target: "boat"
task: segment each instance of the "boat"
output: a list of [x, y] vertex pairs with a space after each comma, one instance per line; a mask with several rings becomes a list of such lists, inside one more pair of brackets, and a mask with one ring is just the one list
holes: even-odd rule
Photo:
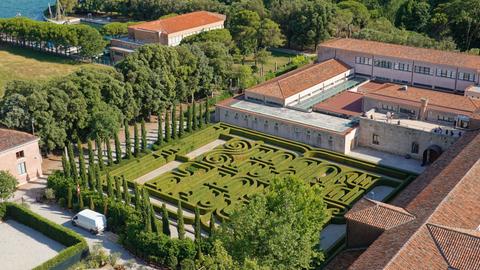
[[80, 18], [70, 17], [65, 16], [65, 11], [62, 6], [60, 2], [60, 0], [57, 0], [55, 5], [56, 11], [55, 9], [55, 14], [53, 13], [49, 2], [48, 6], [49, 16], [49, 17], [44, 16], [45, 21], [57, 24], [79, 24], [80, 22]]

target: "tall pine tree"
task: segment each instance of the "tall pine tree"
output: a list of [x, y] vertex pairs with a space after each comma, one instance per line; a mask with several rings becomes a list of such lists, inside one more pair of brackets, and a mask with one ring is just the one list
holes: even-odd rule
[[94, 203], [93, 198], [92, 196], [89, 196], [89, 209], [93, 211], [95, 211], [95, 207]]
[[88, 169], [88, 186], [90, 190], [94, 191], [96, 189], [95, 180], [95, 175], [94, 166], [89, 166]]
[[216, 228], [215, 221], [213, 213], [212, 213], [210, 217], [209, 228], [209, 237], [213, 237], [215, 233]]
[[77, 167], [73, 150], [73, 146], [71, 142], [69, 141], [67, 145], [68, 160], [70, 164], [70, 174], [74, 181], [74, 183], [78, 183], [78, 174]]
[[178, 238], [182, 240], [183, 239], [185, 239], [185, 229], [183, 216], [183, 212], [182, 208], [181, 201], [179, 200], [177, 208], [177, 224]]
[[89, 138], [87, 141], [88, 151], [88, 163], [90, 167], [94, 165], [95, 163], [95, 155], [93, 149], [92, 142]]
[[165, 141], [168, 142], [170, 141], [171, 135], [171, 131], [170, 126], [171, 128], [170, 116], [170, 112], [167, 110], [165, 114]]
[[86, 167], [84, 156], [83, 148], [81, 143], [80, 139], [77, 139], [77, 145], [79, 157], [79, 169], [81, 186], [84, 188], [87, 187], [87, 180], [88, 182]]
[[135, 182], [134, 185], [134, 192], [135, 208], [137, 210], [139, 210], [141, 206], [141, 202], [140, 189], [139, 185]]
[[128, 122], [129, 121], [125, 120], [125, 125], [124, 123], [125, 129], [125, 134], [126, 156], [127, 159], [131, 159], [132, 158], [131, 145], [131, 141], [129, 127]]
[[202, 128], [204, 124], [204, 115], [203, 111], [202, 107], [203, 109], [203, 104], [201, 103], [199, 103], [199, 109], [198, 126], [200, 128]]
[[180, 139], [183, 135], [185, 127], [184, 124], [184, 117], [182, 105], [180, 103], [179, 114], [179, 123], [178, 136]]
[[121, 144], [119, 138], [118, 133], [116, 133], [114, 134], [115, 148], [115, 155], [117, 164], [119, 164], [121, 161], [122, 157], [122, 153]]
[[113, 162], [113, 157], [111, 145], [110, 139], [107, 136], [107, 139], [105, 141], [107, 148], [107, 154], [108, 166], [112, 166], [114, 161]]
[[192, 108], [192, 130], [196, 130], [198, 126], [197, 120], [197, 116], [196, 103], [197, 102], [193, 101]]
[[139, 156], [140, 150], [140, 143], [138, 130], [138, 126], [136, 122], [134, 124], [134, 156], [137, 157]]
[[196, 242], [200, 242], [201, 240], [201, 225], [200, 212], [198, 206], [196, 206], [195, 209], [195, 219], [194, 224], [195, 240]]
[[104, 163], [103, 157], [102, 140], [97, 135], [96, 139], [97, 153], [98, 158], [98, 162], [100, 170], [103, 170], [105, 166]]
[[167, 209], [165, 204], [162, 204], [162, 230], [165, 235], [170, 236], [171, 234], [170, 228], [169, 217]]
[[205, 123], [208, 124], [210, 123], [210, 117], [209, 104], [210, 106], [209, 102], [209, 98], [207, 94], [205, 104]]
[[72, 187], [70, 186], [68, 186], [67, 191], [67, 208], [70, 209], [72, 208], [72, 198], [73, 196], [72, 191]]
[[63, 153], [62, 158], [62, 162], [63, 172], [65, 177], [70, 178], [71, 174], [70, 175], [70, 170], [71, 170], [69, 162], [65, 153]]
[[131, 202], [129, 189], [128, 188], [128, 183], [124, 176], [122, 174], [123, 190], [124, 200], [126, 205], [130, 205]]
[[178, 132], [177, 128], [176, 111], [176, 104], [172, 104], [172, 128], [171, 132], [172, 132], [171, 136], [174, 141], [177, 137], [177, 132]]
[[102, 179], [100, 175], [100, 172], [98, 164], [96, 164], [94, 165], [95, 169], [95, 177], [96, 183], [97, 189], [96, 187], [98, 194], [99, 192], [100, 198], [104, 199], [103, 198], [104, 194], [103, 185]]
[[147, 133], [144, 119], [142, 119], [141, 124], [141, 150], [144, 152], [148, 151], [147, 150]]
[[115, 195], [114, 194], [112, 178], [109, 172], [109, 170], [108, 169], [106, 173], [107, 185], [107, 192], [108, 196], [110, 199], [114, 199]]
[[121, 189], [122, 185], [121, 180], [122, 182], [122, 178], [121, 178], [117, 176], [115, 178], [115, 185], [116, 199], [119, 201], [123, 200], [122, 199], [122, 193]]
[[150, 208], [151, 219], [152, 225], [151, 224], [152, 229], [152, 232], [159, 233], [160, 233], [160, 227], [157, 220], [156, 215], [155, 217], [155, 212], [152, 206]]
[[163, 143], [163, 120], [162, 122], [163, 112], [161, 111], [159, 111], [158, 116], [158, 122], [157, 139], [157, 143], [160, 147]]

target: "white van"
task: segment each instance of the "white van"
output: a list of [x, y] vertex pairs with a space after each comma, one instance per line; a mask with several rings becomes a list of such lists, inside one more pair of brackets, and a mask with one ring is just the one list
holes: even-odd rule
[[72, 219], [72, 223], [74, 226], [78, 226], [88, 230], [93, 234], [97, 234], [104, 231], [107, 225], [105, 216], [104, 215], [88, 209], [85, 209], [76, 214]]

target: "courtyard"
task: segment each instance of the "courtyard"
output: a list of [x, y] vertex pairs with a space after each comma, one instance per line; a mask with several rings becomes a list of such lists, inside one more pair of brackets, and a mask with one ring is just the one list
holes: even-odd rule
[[6, 270], [31, 269], [56, 256], [65, 246], [49, 238], [43, 234], [14, 220], [8, 220], [0, 224], [0, 255], [1, 269]]
[[[176, 206], [180, 200], [184, 211], [185, 224], [193, 224], [193, 212], [196, 206], [200, 209], [202, 227], [208, 228], [210, 216], [214, 215], [215, 219], [220, 222], [227, 219], [234, 208], [247, 202], [255, 194], [263, 192], [268, 186], [272, 177], [282, 177], [290, 175], [303, 179], [313, 185], [320, 185], [323, 189], [323, 197], [330, 215], [329, 224], [344, 224], [343, 216], [357, 200], [373, 192], [376, 199], [386, 201], [413, 179], [415, 175], [380, 165], [376, 165], [339, 154], [257, 132], [220, 123], [164, 146], [158, 150], [113, 169], [112, 176], [123, 176], [130, 181], [130, 187], [135, 182], [149, 188], [152, 204], [158, 210], [164, 202], [172, 217], [176, 217]], [[343, 228], [339, 227], [323, 246], [327, 250], [343, 237]]]

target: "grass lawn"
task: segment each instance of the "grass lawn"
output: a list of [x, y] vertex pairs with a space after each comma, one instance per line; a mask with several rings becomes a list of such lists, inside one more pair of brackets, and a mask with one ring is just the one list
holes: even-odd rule
[[82, 67], [88, 66], [92, 66], [95, 64], [82, 64], [63, 57], [54, 56], [44, 53], [22, 48], [0, 48], [0, 97], [3, 96], [5, 86], [9, 81], [17, 79], [46, 80], [55, 77], [66, 75]]
[[[277, 52], [270, 52], [272, 53], [270, 57], [268, 58], [267, 62], [264, 66], [264, 72], [266, 73], [270, 71], [275, 71], [275, 65], [276, 63], [278, 69], [288, 64], [292, 58], [293, 59], [295, 55]], [[252, 55], [248, 57], [247, 56], [245, 63], [249, 65], [253, 66], [255, 63], [253, 55]]]

